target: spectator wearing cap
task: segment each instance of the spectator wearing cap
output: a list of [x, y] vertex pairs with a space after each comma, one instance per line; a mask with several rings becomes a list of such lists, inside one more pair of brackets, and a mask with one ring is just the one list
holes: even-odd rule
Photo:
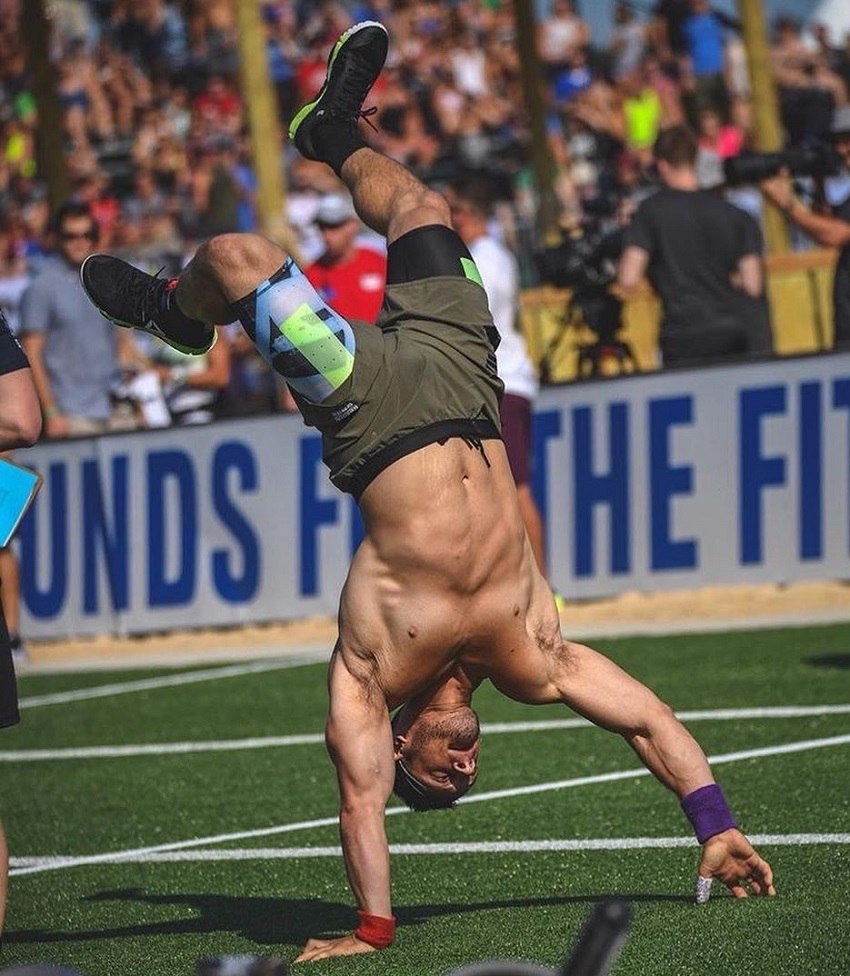
[[[839, 249], [833, 282], [834, 344], [836, 348], [850, 348], [850, 196], [838, 205], [823, 211], [811, 208], [796, 197], [787, 171], [762, 183], [761, 188], [766, 198], [783, 212], [789, 220], [821, 246]], [[829, 138], [845, 169], [850, 171], [850, 106], [842, 106], [834, 111]]]
[[327, 304], [345, 318], [374, 322], [381, 307], [386, 276], [386, 259], [384, 254], [358, 243], [361, 224], [350, 198], [344, 194], [326, 195], [320, 202], [316, 212], [315, 222], [323, 239], [324, 251], [317, 260], [306, 268], [305, 274]]

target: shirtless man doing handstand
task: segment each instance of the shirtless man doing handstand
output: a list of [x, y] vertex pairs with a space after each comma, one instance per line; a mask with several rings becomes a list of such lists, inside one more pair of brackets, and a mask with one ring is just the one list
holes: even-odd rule
[[339, 776], [341, 837], [347, 874], [359, 911], [359, 927], [341, 938], [310, 940], [298, 960], [367, 952], [390, 945], [394, 936], [385, 809], [394, 788], [415, 809], [450, 806], [472, 786], [478, 773], [479, 727], [470, 699], [485, 678], [511, 699], [532, 704], [562, 702], [604, 729], [620, 734], [654, 775], [678, 796], [702, 846], [697, 900], [705, 900], [710, 879], [718, 878], [738, 897], [774, 894], [772, 870], [738, 829], [699, 745], [655, 694], [596, 651], [563, 638], [551, 590], [539, 572], [525, 532], [499, 428], [500, 383], [493, 353], [498, 340], [474, 263], [452, 227], [449, 205], [399, 164], [368, 148], [358, 129], [363, 102], [384, 65], [389, 41], [382, 25], [366, 21], [345, 32], [331, 51], [325, 85], [294, 119], [289, 132], [302, 155], [328, 163], [344, 181], [364, 222], [388, 238], [387, 288], [378, 326], [342, 319], [323, 303], [291, 258], [272, 242], [255, 235], [222, 235], [204, 243], [178, 280], [158, 280], [109, 255], [93, 255], [81, 268], [82, 281], [93, 303], [115, 324], [147, 330], [186, 352], [202, 353], [215, 341], [212, 324], [239, 319], [262, 353], [291, 388], [306, 422], [320, 431], [332, 482], [357, 498], [366, 529], [340, 598], [339, 637], [330, 662], [327, 745]]

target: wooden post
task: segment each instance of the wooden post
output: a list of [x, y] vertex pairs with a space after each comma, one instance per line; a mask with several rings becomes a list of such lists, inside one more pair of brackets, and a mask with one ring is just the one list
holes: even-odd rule
[[236, 0], [242, 96], [247, 115], [252, 150], [252, 160], [257, 180], [257, 204], [259, 224], [263, 233], [296, 256], [296, 245], [286, 219], [286, 198], [283, 159], [283, 142], [276, 95], [268, 73], [265, 30], [261, 19], [258, 0]]
[[518, 49], [521, 66], [521, 80], [524, 99], [530, 122], [531, 140], [531, 164], [538, 197], [538, 230], [542, 237], [556, 223], [558, 215], [553, 185], [555, 169], [547, 141], [545, 118], [545, 107], [542, 91], [542, 76], [536, 46], [534, 9], [531, 0], [514, 0], [514, 7]]
[[[747, 53], [753, 105], [754, 135], [754, 146], [759, 151], [775, 151], [782, 148], [783, 136], [775, 84], [773, 79], [765, 18], [762, 0], [738, 0], [738, 6]], [[771, 204], [765, 203], [764, 218], [765, 235], [768, 254], [774, 255], [786, 253], [789, 249], [788, 227], [784, 216]]]
[[29, 0], [21, 5], [20, 28], [32, 73], [33, 92], [38, 114], [38, 129], [36, 139], [36, 159], [38, 176], [46, 182], [51, 209], [53, 212], [68, 200], [70, 193], [64, 146], [64, 122], [62, 110], [58, 100], [56, 72], [50, 58], [51, 40], [51, 23], [46, 13], [44, 0]]

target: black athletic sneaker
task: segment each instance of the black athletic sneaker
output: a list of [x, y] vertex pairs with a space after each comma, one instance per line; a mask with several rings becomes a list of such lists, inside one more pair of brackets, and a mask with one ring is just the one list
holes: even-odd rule
[[168, 280], [144, 273], [123, 260], [107, 254], [92, 254], [83, 261], [80, 270], [81, 282], [88, 297], [103, 316], [116, 325], [146, 332], [155, 336], [174, 348], [186, 354], [199, 355], [206, 353], [216, 341], [216, 330], [209, 324], [188, 318], [180, 312], [168, 311], [167, 292], [176, 286], [177, 279]]
[[364, 21], [351, 27], [340, 36], [329, 55], [325, 81], [316, 98], [302, 107], [294, 117], [289, 128], [289, 136], [301, 154], [309, 159], [320, 159], [313, 143], [313, 132], [317, 126], [329, 121], [350, 121], [356, 125], [360, 117], [365, 117], [374, 110], [364, 113], [362, 107], [364, 100], [381, 72], [388, 53], [389, 38], [386, 28], [378, 22]]

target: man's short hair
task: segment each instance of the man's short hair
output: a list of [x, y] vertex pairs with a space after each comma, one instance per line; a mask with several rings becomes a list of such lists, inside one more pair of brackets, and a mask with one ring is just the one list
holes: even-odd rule
[[82, 201], [75, 200], [71, 200], [59, 207], [54, 216], [53, 221], [53, 226], [56, 231], [60, 231], [67, 220], [81, 218], [88, 218], [90, 222], [93, 237], [97, 237], [98, 227], [97, 222], [88, 204]]
[[[397, 797], [415, 812], [424, 812], [429, 810], [450, 808], [455, 805], [456, 799], [444, 793], [432, 790], [413, 776], [401, 759], [395, 759], [395, 777], [393, 791]], [[399, 708], [391, 718], [391, 724], [393, 735], [395, 735], [403, 708]]]
[[416, 812], [423, 812], [431, 810], [451, 808], [455, 806], [457, 798], [442, 791], [436, 791], [426, 786], [413, 776], [404, 764], [401, 759], [396, 759], [395, 764], [395, 778], [393, 790], [396, 796], [412, 810]]
[[686, 125], [676, 125], [662, 131], [654, 144], [653, 153], [655, 161], [664, 161], [673, 168], [691, 167], [695, 165], [698, 153], [698, 140], [692, 129]]
[[463, 202], [469, 209], [480, 216], [487, 218], [492, 214], [495, 198], [494, 188], [491, 181], [481, 176], [475, 175], [467, 175], [458, 178], [451, 183], [450, 188], [458, 200]]

